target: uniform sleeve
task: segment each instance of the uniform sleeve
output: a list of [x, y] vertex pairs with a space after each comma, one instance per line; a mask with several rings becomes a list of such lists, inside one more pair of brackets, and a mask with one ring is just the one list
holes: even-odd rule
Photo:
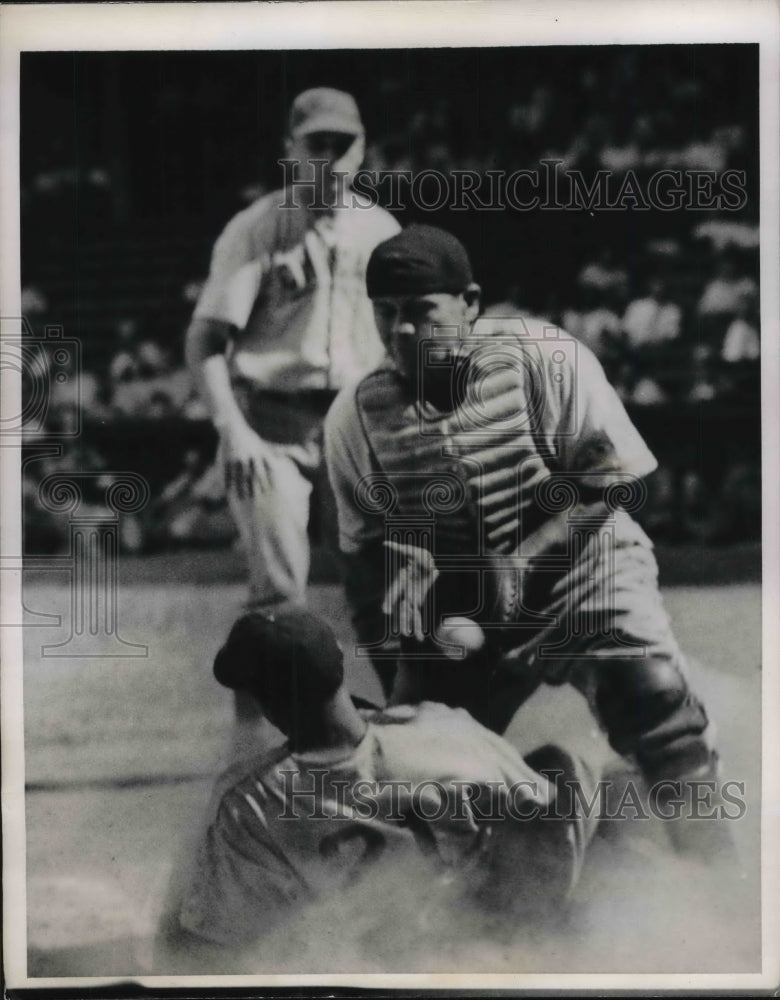
[[250, 830], [235, 809], [224, 800], [215, 821], [208, 827], [199, 847], [191, 881], [183, 896], [179, 919], [184, 930], [207, 942], [224, 947], [235, 948], [254, 943], [289, 917], [297, 902], [300, 888], [292, 884], [289, 873], [279, 861], [273, 845], [265, 843], [256, 823]]
[[609, 383], [600, 364], [590, 350], [582, 344], [578, 344], [570, 359], [572, 370], [560, 383], [550, 380], [548, 390], [550, 397], [558, 396], [558, 414], [556, 449], [561, 470], [582, 474], [584, 485], [598, 487], [604, 485], [604, 477], [611, 475], [617, 480], [624, 476], [646, 476], [657, 467], [657, 462], [631, 421], [615, 391]]
[[383, 209], [379, 208], [377, 211], [377, 223], [376, 227], [377, 231], [377, 244], [391, 238], [401, 230], [401, 226], [392, 214]]
[[399, 651], [397, 638], [387, 634], [387, 620], [382, 610], [386, 584], [384, 536], [384, 518], [361, 508], [358, 497], [358, 485], [363, 477], [371, 472], [371, 456], [357, 412], [353, 391], [346, 389], [335, 401], [325, 421], [325, 452], [331, 485], [336, 501], [340, 549], [344, 555], [343, 578], [345, 595], [358, 641], [373, 648], [372, 661], [380, 677], [386, 696], [390, 693], [394, 680]]
[[239, 280], [238, 295], [243, 291], [245, 295], [247, 283], [253, 280], [259, 281], [258, 263], [270, 253], [272, 236], [271, 229], [260, 206], [253, 206], [251, 211], [243, 211], [229, 222], [215, 243], [212, 253], [209, 275], [202, 291], [193, 316], [198, 319], [211, 319], [228, 322], [241, 327], [246, 323], [235, 322], [231, 310], [231, 297], [237, 293], [237, 287], [231, 288], [231, 283], [243, 270], [244, 278]]
[[361, 508], [357, 487], [361, 480], [371, 472], [370, 451], [358, 416], [354, 385], [342, 391], [334, 402], [326, 418], [324, 432], [327, 469], [337, 508], [339, 543], [342, 552], [348, 555], [359, 552], [365, 545], [383, 538], [383, 526], [380, 518]]

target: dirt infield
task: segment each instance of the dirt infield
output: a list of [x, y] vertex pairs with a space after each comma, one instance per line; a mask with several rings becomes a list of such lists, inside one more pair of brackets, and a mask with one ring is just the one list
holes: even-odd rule
[[[42, 658], [40, 645], [59, 641], [68, 634], [69, 592], [64, 580], [37, 581], [25, 587], [26, 608], [63, 614], [62, 625], [30, 626], [25, 634], [25, 693], [29, 976], [134, 975], [144, 971], [149, 941], [178, 840], [201, 811], [213, 776], [226, 756], [232, 717], [230, 695], [213, 684], [210, 663], [242, 601], [241, 584], [123, 584], [119, 597], [119, 630], [125, 640], [148, 645], [148, 656], [107, 660]], [[545, 940], [499, 948], [479, 941], [453, 965], [453, 956], [417, 955], [401, 940], [397, 955], [381, 954], [367, 965], [355, 942], [329, 959], [339, 971], [456, 971], [691, 971], [752, 970], [758, 968], [758, 808], [760, 764], [760, 588], [754, 582], [715, 587], [681, 587], [665, 590], [665, 599], [678, 636], [719, 727], [728, 778], [745, 782], [748, 812], [734, 827], [744, 875], [741, 894], [723, 923], [709, 885], [673, 860], [653, 861], [653, 844], [616, 850], [601, 841], [565, 932]], [[518, 715], [509, 732], [524, 741], [549, 738], [562, 728], [586, 742], [600, 739], [580, 697], [568, 689], [543, 689]], [[330, 618], [346, 645], [352, 638], [337, 588], [315, 585], [311, 604]], [[366, 664], [349, 660], [348, 675], [355, 693], [377, 698], [380, 687]], [[299, 958], [295, 971], [321, 971], [329, 960], [315, 949]]]

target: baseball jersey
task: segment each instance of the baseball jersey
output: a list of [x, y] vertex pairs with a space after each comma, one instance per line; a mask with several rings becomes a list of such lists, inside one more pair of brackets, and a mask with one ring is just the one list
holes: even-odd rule
[[375, 246], [394, 235], [400, 227], [391, 214], [350, 192], [348, 202], [331, 213], [316, 213], [305, 207], [284, 205], [285, 192], [276, 190], [233, 217], [214, 246], [210, 272], [195, 311], [194, 317], [229, 322], [239, 330], [229, 359], [233, 373], [262, 387], [290, 393], [302, 389], [340, 388], [351, 379], [375, 366], [384, 353], [365, 288], [366, 263]]
[[[402, 392], [399, 379], [388, 359], [376, 371], [341, 392], [332, 405], [325, 423], [326, 456], [338, 512], [340, 548], [349, 555], [384, 537], [386, 518], [360, 499], [367, 491], [356, 490], [357, 484], [386, 479], [400, 494], [392, 515], [422, 515], [435, 499], [425, 485], [439, 474], [445, 492], [456, 494], [460, 480], [464, 485], [461, 504], [454, 494], [436, 518], [438, 528], [451, 521], [455, 530], [472, 530], [478, 519], [481, 535], [473, 540], [478, 552], [508, 553], [567, 547], [566, 522], [553, 517], [557, 500], [544, 492], [546, 478], [552, 487], [568, 475], [574, 484], [599, 488], [629, 477], [641, 477], [655, 470], [657, 462], [634, 427], [593, 353], [558, 329], [535, 318], [479, 319], [468, 337], [472, 358], [479, 354], [485, 378], [478, 378], [452, 414], [433, 414], [423, 401]], [[621, 532], [650, 544], [638, 525], [626, 516], [615, 519]], [[531, 535], [540, 541], [531, 549]]]
[[[191, 881], [182, 898], [178, 919], [183, 928], [215, 944], [234, 947], [249, 944], [269, 933], [308, 902], [343, 891], [376, 861], [403, 866], [405, 857], [419, 859], [421, 842], [432, 852], [431, 885], [443, 867], [456, 867], [472, 850], [480, 834], [463, 782], [479, 788], [519, 789], [527, 802], [543, 809], [552, 799], [547, 780], [532, 770], [510, 744], [478, 724], [463, 710], [427, 702], [366, 714], [369, 723], [361, 744], [351, 750], [292, 753], [284, 746], [273, 755], [236, 765], [222, 780], [218, 807], [199, 847]], [[409, 801], [400, 789], [390, 793], [388, 782], [400, 782], [424, 798], [425, 819], [409, 823]], [[441, 803], [452, 794], [452, 806]]]

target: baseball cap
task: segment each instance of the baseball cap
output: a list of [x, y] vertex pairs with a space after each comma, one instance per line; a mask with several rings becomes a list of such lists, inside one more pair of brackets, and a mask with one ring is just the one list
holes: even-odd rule
[[473, 280], [471, 265], [465, 248], [454, 235], [437, 227], [413, 224], [377, 246], [369, 258], [366, 275], [368, 297], [372, 299], [386, 296], [421, 295], [432, 293], [445, 293], [458, 294], [464, 292]]
[[343, 654], [333, 633], [328, 624], [304, 608], [288, 605], [273, 613], [251, 612], [238, 619], [233, 626], [225, 644], [217, 654], [214, 664], [214, 676], [225, 687], [250, 691], [267, 707], [320, 703], [333, 695], [343, 681]]
[[334, 132], [345, 133], [356, 136], [363, 134], [364, 130], [357, 105], [353, 97], [349, 94], [335, 89], [322, 87], [308, 90], [296, 96], [291, 108], [289, 120], [289, 134], [296, 137], [318, 132]]

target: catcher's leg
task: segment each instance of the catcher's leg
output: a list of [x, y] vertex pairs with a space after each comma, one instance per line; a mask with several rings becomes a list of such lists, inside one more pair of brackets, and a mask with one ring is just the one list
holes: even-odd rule
[[651, 652], [648, 656], [633, 658], [600, 658], [593, 664], [591, 680], [587, 686], [591, 704], [605, 729], [611, 746], [619, 753], [636, 761], [648, 785], [655, 812], [665, 818], [670, 836], [678, 850], [711, 859], [732, 854], [733, 846], [730, 833], [720, 811], [718, 755], [713, 745], [713, 730], [703, 704], [690, 688], [680, 661]]
[[[607, 735], [612, 748], [635, 761], [650, 787], [650, 806], [657, 802], [657, 814], [669, 818], [667, 828], [678, 849], [708, 857], [730, 850], [731, 839], [728, 820], [720, 818], [718, 757], [714, 747], [714, 730], [701, 701], [689, 686], [684, 658], [677, 645], [657, 585], [657, 568], [651, 548], [647, 544], [613, 543], [600, 539], [555, 591], [559, 623], [550, 638], [558, 641], [539, 647], [542, 658], [551, 653], [557, 658], [546, 661], [559, 682], [568, 679], [584, 693]], [[708, 789], [715, 788], [707, 809], [702, 802]]]

